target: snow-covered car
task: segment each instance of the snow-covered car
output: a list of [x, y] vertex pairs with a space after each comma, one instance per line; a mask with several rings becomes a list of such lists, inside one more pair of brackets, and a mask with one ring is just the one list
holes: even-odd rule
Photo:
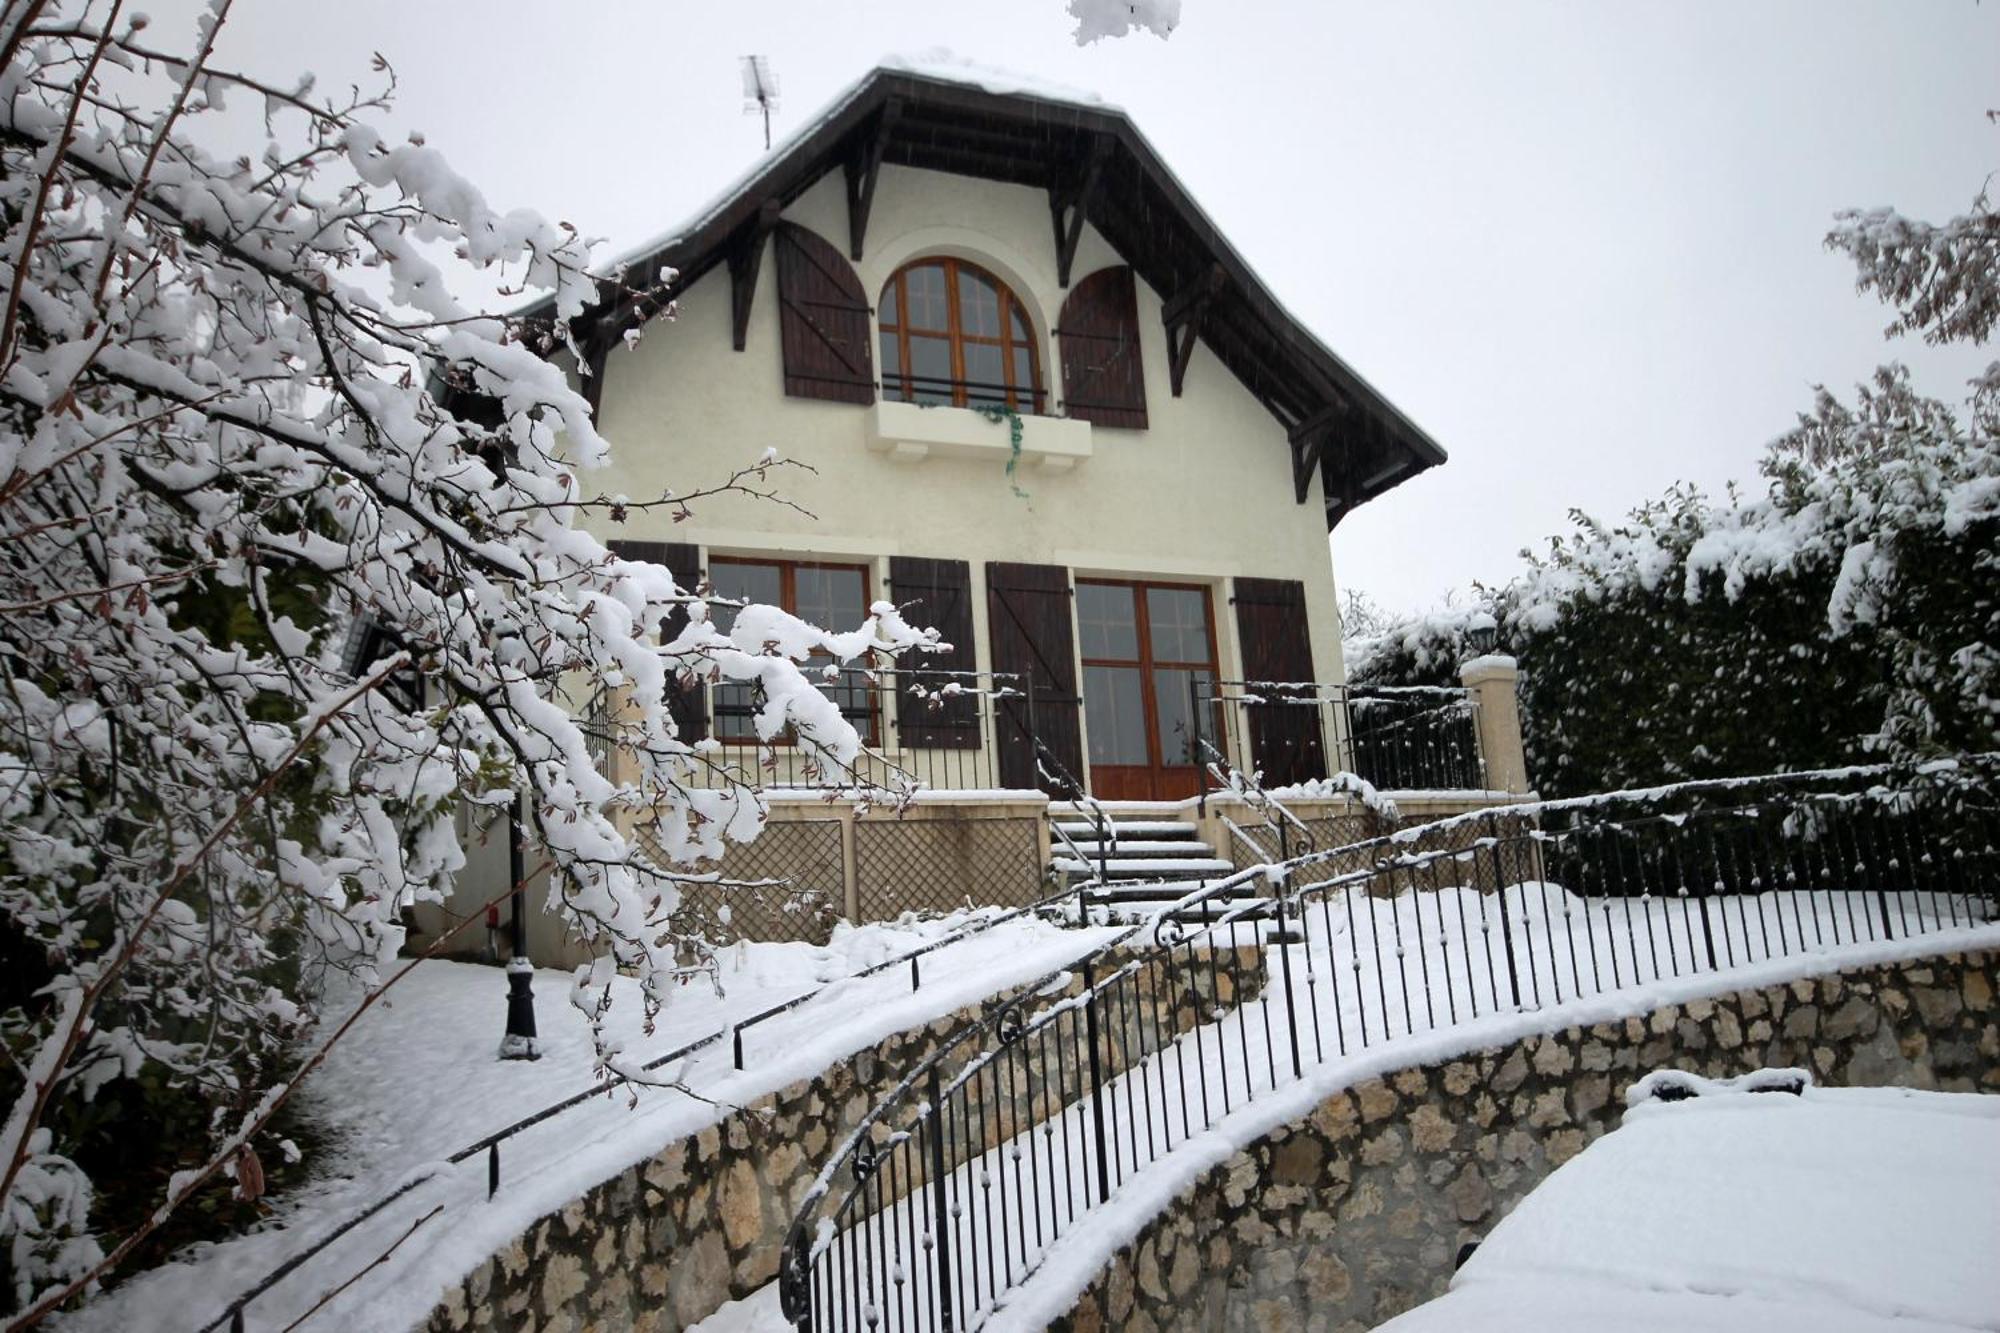
[[2000, 1097], [1884, 1088], [1818, 1088], [1800, 1071], [1766, 1071], [1721, 1084], [1674, 1072], [1656, 1073], [1634, 1087], [1623, 1122], [1529, 1193], [1465, 1261], [1446, 1294], [1381, 1326], [1385, 1333], [1558, 1333], [1616, 1328], [1624, 1333], [1706, 1330], [1782, 1333], [1930, 1333], [1934, 1330], [2000, 1329]]

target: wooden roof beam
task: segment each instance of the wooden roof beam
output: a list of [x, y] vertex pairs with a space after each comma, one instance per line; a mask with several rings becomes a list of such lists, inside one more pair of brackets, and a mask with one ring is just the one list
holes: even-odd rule
[[765, 199], [751, 220], [743, 225], [730, 240], [727, 259], [731, 290], [733, 347], [738, 353], [746, 350], [747, 330], [766, 241], [778, 223], [783, 205], [774, 197]]
[[863, 257], [865, 233], [880, 170], [889, 137], [901, 113], [901, 98], [889, 97], [877, 115], [871, 131], [851, 147], [843, 162], [850, 234], [850, 258], [858, 263]]

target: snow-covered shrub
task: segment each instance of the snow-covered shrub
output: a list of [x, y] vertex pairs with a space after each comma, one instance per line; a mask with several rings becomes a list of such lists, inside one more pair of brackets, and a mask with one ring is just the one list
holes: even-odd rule
[[1991, 416], [1976, 407], [1969, 427], [1942, 404], [1916, 395], [1902, 370], [1890, 367], [1848, 407], [1829, 394], [1766, 454], [1764, 498], [1714, 500], [1679, 486], [1612, 526], [1574, 513], [1575, 527], [1505, 586], [1480, 590], [1468, 606], [1410, 618], [1349, 648], [1350, 678], [1360, 684], [1445, 684], [1471, 652], [1468, 627], [1483, 612], [1499, 620], [1501, 647], [1521, 660], [1524, 740], [1534, 781], [1546, 794], [1567, 795], [1675, 780], [1821, 766], [1862, 759], [1988, 749], [2000, 743], [2000, 450]]
[[[808, 756], [833, 771], [852, 766], [861, 741], [801, 670], [814, 650], [848, 661], [928, 640], [886, 606], [836, 635], [763, 607], [743, 610], [727, 638], [665, 568], [616, 558], [574, 523], [589, 506], [680, 509], [684, 496], [594, 499], [584, 480], [608, 449], [552, 355], [569, 344], [568, 319], [632, 285], [592, 269], [588, 245], [571, 226], [496, 208], [423, 142], [389, 143], [366, 123], [384, 100], [232, 73], [209, 62], [220, 14], [203, 12], [188, 55], [159, 51], [136, 17], [102, 30], [97, 7], [8, 3], [0, 20], [0, 755], [0, 1100], [0, 1224], [13, 1300], [49, 1308], [98, 1266], [88, 1213], [93, 1184], [74, 1146], [102, 1088], [143, 1077], [207, 1110], [201, 1143], [156, 1142], [180, 1168], [147, 1223], [110, 1250], [110, 1262], [225, 1168], [259, 1177], [246, 1153], [315, 1056], [315, 974], [336, 967], [372, 976], [399, 948], [403, 908], [448, 886], [461, 863], [453, 806], [524, 801], [531, 872], [547, 869], [554, 911], [608, 964], [579, 978], [579, 1003], [596, 1009], [612, 962], [635, 973], [652, 1006], [673, 990], [676, 868], [759, 829], [760, 801], [677, 738], [666, 701], [678, 672], [759, 683], [763, 735], [790, 728]], [[452, 295], [465, 278], [512, 304], [540, 297], [540, 321], [498, 317]], [[614, 736], [587, 737], [576, 716], [585, 700], [614, 689], [626, 698]], [[591, 760], [592, 739], [629, 749], [636, 777], [615, 787]], [[371, 661], [350, 650], [361, 621], [388, 647]], [[640, 856], [623, 819], [666, 851], [666, 865]], [[684, 606], [687, 628], [660, 646], [652, 630]], [[248, 141], [252, 152], [215, 154], [204, 144]]]

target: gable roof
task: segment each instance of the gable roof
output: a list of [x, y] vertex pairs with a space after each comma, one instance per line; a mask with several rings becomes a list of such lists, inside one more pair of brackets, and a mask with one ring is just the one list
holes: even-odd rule
[[[972, 68], [899, 60], [877, 67], [801, 126], [685, 225], [626, 254], [636, 273], [676, 272], [667, 295], [686, 290], [831, 171], [849, 173], [850, 218], [859, 182], [875, 162], [984, 178], [1048, 191], [1058, 237], [1066, 209], [1074, 207], [1163, 299], [1169, 320], [1192, 318], [1195, 335], [1288, 430], [1299, 495], [1314, 468], [1322, 474], [1329, 528], [1354, 507], [1447, 458], [1444, 450], [1288, 312], [1223, 236], [1121, 109], [1088, 96]], [[600, 348], [659, 307], [627, 297], [600, 307], [579, 321], [579, 334]], [[855, 240], [865, 239], [865, 202]]]

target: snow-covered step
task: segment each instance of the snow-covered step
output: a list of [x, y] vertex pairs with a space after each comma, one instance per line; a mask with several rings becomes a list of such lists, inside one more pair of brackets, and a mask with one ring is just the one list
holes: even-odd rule
[[1161, 912], [1165, 908], [1170, 908], [1174, 898], [1152, 900], [1140, 899], [1093, 902], [1093, 908], [1113, 924], [1133, 924], [1161, 914], [1167, 920], [1192, 927], [1215, 926], [1226, 914], [1232, 923], [1250, 924], [1275, 920], [1275, 912], [1267, 905], [1251, 905], [1252, 899], [1211, 899], [1202, 904]]
[[[1194, 823], [1178, 821], [1130, 821], [1114, 819], [1110, 822], [1119, 840], [1129, 837], [1152, 838], [1178, 837], [1188, 839], [1199, 839], [1199, 828]], [[1094, 838], [1098, 837], [1098, 827], [1094, 822], [1057, 821], [1057, 827], [1073, 839]]]
[[[1183, 880], [1152, 880], [1148, 881], [1121, 881], [1090, 892], [1091, 900], [1103, 902], [1137, 902], [1148, 901], [1160, 903], [1177, 901], [1207, 886], [1208, 881], [1194, 882]], [[1232, 902], [1259, 895], [1252, 891], [1235, 889], [1213, 895], [1208, 901], [1213, 903]]]
[[1212, 857], [1174, 858], [1170, 857], [1114, 858], [1102, 863], [1095, 860], [1080, 861], [1068, 856], [1059, 856], [1052, 860], [1052, 868], [1061, 873], [1078, 874], [1094, 874], [1100, 871], [1111, 876], [1128, 875], [1178, 879], [1208, 877], [1221, 878], [1231, 873], [1234, 868], [1232, 862]]
[[[1100, 846], [1107, 855], [1115, 857], [1185, 856], [1191, 853], [1208, 850], [1207, 844], [1194, 839], [1180, 840], [1123, 840], [1101, 843], [1093, 840], [1073, 839], [1074, 847], [1089, 857], [1095, 858]], [[1061, 852], [1068, 852], [1070, 844], [1058, 844]]]

